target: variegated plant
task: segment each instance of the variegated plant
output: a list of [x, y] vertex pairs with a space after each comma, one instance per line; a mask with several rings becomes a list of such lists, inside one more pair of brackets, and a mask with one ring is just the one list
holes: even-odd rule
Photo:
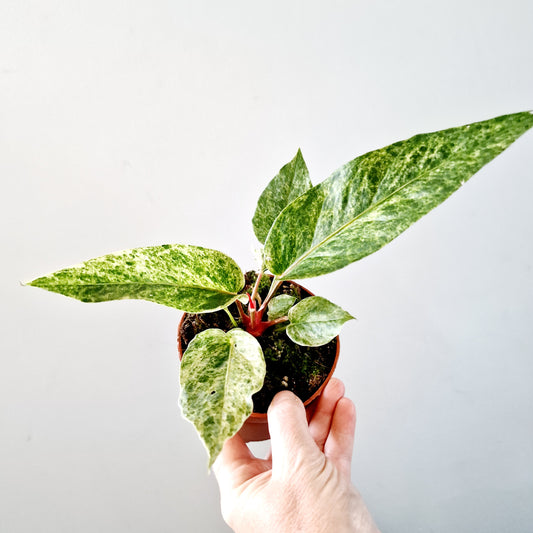
[[[238, 321], [227, 311], [236, 328], [227, 332], [210, 328], [195, 337], [184, 354], [180, 376], [182, 390], [180, 400], [183, 413], [195, 425], [209, 452], [211, 466], [226, 439], [238, 431], [252, 411], [252, 394], [261, 389], [265, 375], [265, 362], [257, 337], [276, 324], [285, 324], [287, 336], [296, 344], [319, 347], [334, 338], [351, 315], [326, 299], [316, 296], [299, 301], [287, 294], [275, 295], [283, 280], [308, 278], [337, 270], [378, 250], [447, 198], [474, 174], [533, 126], [533, 115], [527, 111], [464, 126], [416, 136], [358, 157], [344, 165], [323, 182], [313, 187], [301, 151], [274, 177], [260, 196], [253, 220], [254, 231], [262, 246], [263, 263], [251, 294], [244, 294], [244, 274], [232, 259], [218, 251], [187, 245], [165, 245], [134, 249], [106, 255], [34, 280], [28, 284], [89, 302], [98, 302], [119, 299], [144, 299], [192, 313], [201, 313], [228, 308], [234, 301], [239, 311]], [[264, 272], [272, 275], [270, 290], [262, 301], [257, 288]]]

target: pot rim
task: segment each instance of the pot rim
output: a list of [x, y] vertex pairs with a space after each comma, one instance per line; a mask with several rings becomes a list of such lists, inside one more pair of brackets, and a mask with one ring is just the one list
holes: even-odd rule
[[[336, 351], [334, 360], [331, 368], [327, 376], [323, 382], [313, 394], [308, 399], [303, 402], [304, 406], [307, 406], [319, 397], [327, 384], [330, 380], [336, 368], [340, 352], [340, 338], [338, 334], [335, 338], [336, 340]], [[178, 337], [177, 339], [179, 359], [181, 363], [184, 352], [182, 346], [180, 332], [187, 313], [183, 311], [183, 313], [178, 326]], [[248, 419], [252, 422], [261, 422], [267, 419], [267, 413], [256, 413], [254, 410]], [[306, 291], [311, 297], [316, 295], [300, 284], [290, 280], [286, 280]]]

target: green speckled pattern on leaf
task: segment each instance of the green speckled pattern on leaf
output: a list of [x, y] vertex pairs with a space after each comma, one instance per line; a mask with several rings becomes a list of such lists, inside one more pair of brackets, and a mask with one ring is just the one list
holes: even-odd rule
[[433, 133], [418, 135], [356, 158], [333, 173], [330, 177], [295, 200], [277, 218], [268, 236], [264, 251], [267, 268], [281, 279], [298, 279], [321, 275], [341, 268], [378, 250], [447, 198], [481, 168], [499, 154], [521, 135], [533, 126], [533, 116], [528, 111]]
[[225, 441], [237, 433], [251, 413], [253, 408], [252, 395], [262, 388], [266, 371], [266, 367], [261, 346], [253, 336], [243, 330], [236, 328], [226, 333], [218, 329], [208, 329], [199, 334], [192, 340], [184, 354], [181, 364], [180, 375], [181, 392], [180, 405], [184, 416], [194, 424], [208, 451], [210, 468], [220, 452]]
[[290, 203], [295, 199], [312, 187], [311, 183], [306, 165], [300, 150], [299, 149], [296, 155], [291, 162], [282, 167], [278, 174], [271, 180], [259, 198], [257, 207], [252, 221], [255, 234], [260, 242], [264, 243], [270, 229], [275, 220], [281, 211]]
[[290, 322], [286, 330], [287, 334], [291, 340], [297, 344], [305, 346], [320, 346], [326, 344], [338, 335], [344, 323], [355, 318], [340, 307], [324, 298], [316, 296], [312, 296], [301, 301], [291, 308], [288, 315]]
[[244, 286], [244, 276], [240, 269], [232, 259], [218, 251], [189, 245], [163, 245], [126, 250], [92, 259], [78, 265], [58, 271], [30, 282], [29, 285], [55, 292], [86, 302], [98, 302], [122, 299], [143, 299], [188, 312], [202, 312], [216, 310], [229, 305], [237, 296], [238, 291]]
[[271, 299], [268, 305], [268, 319], [273, 320], [285, 316], [293, 305], [296, 300], [296, 297], [286, 294], [281, 294]]

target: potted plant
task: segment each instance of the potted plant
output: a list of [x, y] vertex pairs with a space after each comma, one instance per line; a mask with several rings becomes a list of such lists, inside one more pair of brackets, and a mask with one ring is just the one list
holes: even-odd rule
[[99, 257], [36, 279], [27, 284], [76, 298], [84, 302], [98, 302], [119, 299], [144, 299], [184, 311], [178, 339], [182, 354], [180, 377], [181, 386], [180, 403], [184, 416], [194, 424], [207, 448], [211, 465], [227, 439], [239, 431], [255, 409], [254, 418], [262, 418], [274, 393], [284, 388], [293, 390], [307, 401], [316, 395], [332, 373], [338, 354], [338, 335], [342, 325], [353, 318], [348, 312], [321, 296], [313, 296], [293, 281], [333, 272], [378, 250], [447, 198], [474, 174], [533, 126], [533, 115], [527, 111], [445, 130], [420, 135], [365, 154], [345, 164], [324, 181], [313, 187], [301, 151], [271, 181], [260, 196], [253, 220], [254, 232], [262, 246], [261, 265], [258, 271], [244, 274], [233, 260], [221, 252], [196, 246], [175, 244], [132, 249]]

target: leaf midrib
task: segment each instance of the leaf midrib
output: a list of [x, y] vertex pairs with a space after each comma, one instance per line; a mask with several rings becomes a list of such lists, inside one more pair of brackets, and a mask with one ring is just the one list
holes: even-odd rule
[[298, 326], [316, 324], [322, 324], [337, 323], [342, 320], [348, 321], [349, 320], [354, 317], [344, 319], [346, 318], [342, 318], [326, 320], [310, 320], [297, 322], [293, 321], [289, 324], [289, 328], [291, 326]]
[[237, 292], [230, 292], [223, 290], [214, 288], [204, 287], [193, 285], [182, 285], [170, 283], [148, 282], [104, 282], [100, 283], [50, 283], [45, 286], [37, 285], [34, 286], [41, 288], [54, 287], [93, 287], [114, 286], [141, 285], [154, 286], [178, 288], [203, 290], [217, 292], [222, 294], [237, 295]]
[[226, 369], [226, 374], [224, 382], [224, 396], [223, 405], [224, 409], [221, 413], [219, 426], [222, 433], [223, 414], [227, 412], [227, 396], [226, 392], [230, 374], [230, 368], [233, 355], [235, 351], [235, 344], [231, 336], [228, 335], [229, 340], [230, 344], [230, 348], [228, 357], [228, 361]]
[[[390, 194], [378, 202], [376, 203], [372, 203], [364, 210], [355, 217], [343, 225], [320, 242], [315, 245], [302, 255], [283, 272], [279, 277], [280, 279], [284, 279], [288, 274], [300, 264], [317, 249], [333, 238], [372, 209], [375, 208], [396, 195], [403, 189], [409, 185], [426, 176], [432, 172], [438, 170], [447, 160], [445, 160], [429, 171], [424, 172], [410, 180]], [[382, 179], [380, 183], [384, 182]]]

